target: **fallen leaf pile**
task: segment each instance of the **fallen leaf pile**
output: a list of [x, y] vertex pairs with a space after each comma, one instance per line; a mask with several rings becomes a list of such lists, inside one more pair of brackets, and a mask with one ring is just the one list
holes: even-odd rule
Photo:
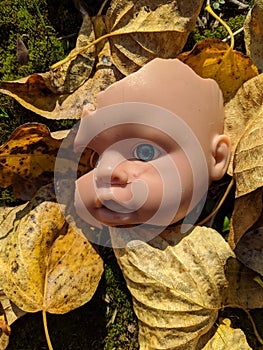
[[[247, 57], [219, 39], [208, 39], [198, 42], [189, 53], [182, 50], [200, 12], [204, 1], [154, 0], [111, 0], [105, 14], [91, 18], [79, 1], [75, 1], [83, 19], [74, 50], [63, 60], [54, 64], [47, 73], [38, 72], [16, 81], [0, 82], [0, 93], [11, 96], [26, 108], [46, 118], [57, 119], [80, 119], [84, 103], [96, 105], [96, 95], [116, 81], [137, 70], [155, 57], [178, 58], [188, 65], [202, 77], [215, 79], [223, 92], [225, 104], [225, 132], [231, 139], [232, 153], [228, 174], [233, 177], [236, 187], [234, 207], [230, 222], [230, 231], [227, 242], [216, 230], [198, 226], [187, 236], [183, 237], [175, 231], [167, 232], [148, 243], [132, 240], [125, 249], [116, 249], [115, 253], [133, 298], [135, 311], [139, 321], [139, 334], [140, 350], [175, 349], [186, 350], [251, 349], [241, 329], [234, 329], [227, 318], [215, 325], [219, 309], [233, 305], [246, 310], [263, 307], [263, 283], [259, 277], [263, 276], [262, 215], [263, 156], [263, 76], [262, 72], [263, 22], [263, 1], [256, 0], [245, 21], [244, 28]], [[54, 171], [66, 178], [71, 175], [81, 176], [90, 170], [91, 151], [87, 148], [80, 157], [77, 166], [73, 149], [74, 129], [66, 135], [52, 135], [46, 125], [31, 122], [16, 129], [7, 142], [0, 147], [0, 188], [12, 187], [16, 198], [27, 202], [19, 206], [11, 208], [0, 207], [1, 234], [0, 239], [0, 350], [7, 347], [11, 324], [25, 312], [65, 313], [89, 301], [95, 292], [103, 271], [102, 260], [68, 211], [67, 204], [73, 205], [72, 198], [59, 205], [53, 189]], [[56, 170], [56, 156], [63, 147], [63, 166]], [[71, 187], [71, 184], [61, 182], [61, 186]], [[115, 239], [115, 230], [111, 229], [111, 237]]]

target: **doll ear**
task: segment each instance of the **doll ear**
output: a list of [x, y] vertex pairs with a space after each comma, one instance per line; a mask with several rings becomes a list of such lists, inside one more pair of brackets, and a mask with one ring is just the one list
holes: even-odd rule
[[210, 171], [210, 177], [212, 181], [215, 181], [220, 179], [223, 177], [227, 170], [230, 159], [230, 155], [231, 145], [230, 140], [228, 136], [224, 134], [220, 134], [222, 135], [216, 135], [213, 140], [212, 149], [212, 165]]

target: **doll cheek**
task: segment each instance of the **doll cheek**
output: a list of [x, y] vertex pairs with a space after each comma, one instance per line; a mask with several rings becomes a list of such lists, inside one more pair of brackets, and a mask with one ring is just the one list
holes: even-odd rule
[[88, 204], [93, 196], [91, 195], [94, 193], [93, 178], [93, 171], [90, 172], [80, 177], [76, 182], [76, 189], [78, 192], [80, 197], [85, 204], [85, 205]]

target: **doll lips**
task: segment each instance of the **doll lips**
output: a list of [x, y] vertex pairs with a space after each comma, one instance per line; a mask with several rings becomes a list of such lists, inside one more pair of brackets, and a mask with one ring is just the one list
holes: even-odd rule
[[134, 211], [128, 209], [112, 200], [103, 201], [97, 200], [95, 204], [96, 211], [95, 212], [96, 219], [105, 224], [111, 225], [124, 224], [128, 221], [133, 217]]

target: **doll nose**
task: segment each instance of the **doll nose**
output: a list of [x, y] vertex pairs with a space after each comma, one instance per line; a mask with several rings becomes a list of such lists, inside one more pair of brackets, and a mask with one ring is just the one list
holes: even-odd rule
[[129, 180], [129, 176], [126, 168], [129, 161], [120, 154], [121, 153], [110, 151], [105, 151], [101, 156], [98, 163], [97, 167], [95, 169], [95, 180], [98, 185], [114, 185], [119, 186], [127, 184]]

